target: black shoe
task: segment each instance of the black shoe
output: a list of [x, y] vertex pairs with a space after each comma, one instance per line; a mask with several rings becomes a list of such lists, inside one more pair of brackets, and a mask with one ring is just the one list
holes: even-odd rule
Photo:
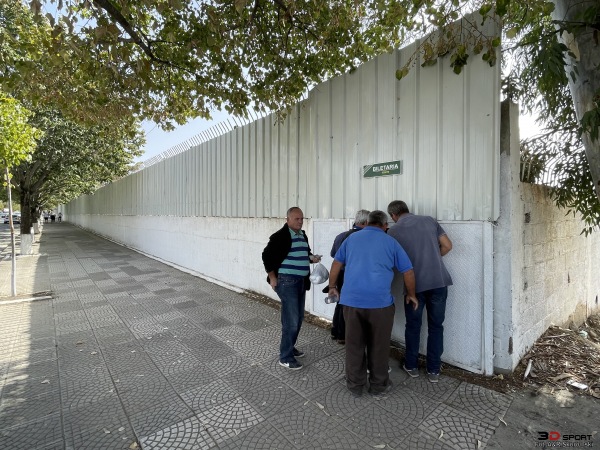
[[299, 350], [295, 348], [293, 350], [293, 356], [298, 358], [299, 357], [304, 357], [305, 355], [305, 353], [304, 352]]
[[279, 361], [279, 365], [283, 367], [287, 368], [291, 370], [299, 370], [303, 368], [303, 365], [297, 361], [293, 360], [295, 361], [289, 362], [285, 362]]
[[385, 395], [389, 393], [393, 388], [393, 384], [391, 380], [388, 380], [388, 385], [381, 391], [375, 391], [369, 388], [369, 392], [372, 396], [376, 397], [380, 397]]
[[354, 398], [358, 398], [362, 396], [363, 390], [362, 386], [357, 386], [359, 387], [351, 388], [347, 388], [348, 390]]

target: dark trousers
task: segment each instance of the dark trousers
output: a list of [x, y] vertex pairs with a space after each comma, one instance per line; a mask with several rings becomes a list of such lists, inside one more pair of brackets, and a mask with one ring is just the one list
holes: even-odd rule
[[367, 367], [370, 371], [370, 391], [375, 392], [382, 392], [389, 383], [389, 377], [388, 370], [391, 334], [393, 326], [395, 310], [395, 305], [393, 304], [388, 307], [369, 309], [344, 306], [343, 310], [346, 326], [346, 375], [347, 387], [351, 390], [361, 389], [367, 383]]
[[345, 332], [346, 328], [345, 323], [343, 312], [343, 306], [338, 302], [335, 307], [332, 324], [331, 335], [333, 339], [340, 340], [345, 340]]
[[280, 362], [289, 362], [296, 361], [293, 352], [303, 321], [305, 309], [305, 296], [306, 292], [304, 282], [304, 277], [290, 275], [278, 274], [278, 284], [276, 288], [276, 292], [281, 300], [281, 312], [282, 334], [280, 346]]
[[[332, 325], [331, 333], [332, 339], [341, 340], [345, 340], [345, 332], [346, 328], [345, 323], [343, 310], [343, 306], [338, 303], [336, 305], [333, 318]], [[340, 270], [337, 282], [338, 287], [338, 291], [341, 293], [343, 287], [345, 271], [344, 270]]]

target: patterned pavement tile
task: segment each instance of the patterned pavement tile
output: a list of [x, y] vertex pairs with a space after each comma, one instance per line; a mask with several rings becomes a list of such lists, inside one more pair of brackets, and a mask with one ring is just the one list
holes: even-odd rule
[[61, 367], [60, 374], [61, 384], [65, 381], [87, 382], [86, 380], [100, 377], [101, 378], [106, 380], [110, 379], [110, 373], [105, 365], [74, 365], [67, 367]]
[[177, 373], [183, 371], [188, 371], [193, 369], [202, 365], [201, 361], [197, 358], [190, 354], [185, 354], [182, 356], [174, 356], [173, 358], [167, 359], [163, 358], [155, 363], [159, 369], [165, 376]]
[[422, 371], [418, 378], [413, 378], [407, 377], [403, 384], [403, 385], [416, 392], [438, 402], [443, 402], [451, 396], [461, 383], [460, 381], [447, 376], [441, 375], [438, 383], [430, 383]]
[[207, 365], [217, 376], [222, 377], [229, 373], [251, 365], [248, 361], [241, 356], [231, 352], [230, 354], [220, 357], [208, 362]]
[[327, 374], [332, 377], [343, 377], [345, 373], [345, 352], [341, 350], [330, 354], [324, 357], [313, 363], [313, 366], [318, 369], [322, 372]]
[[217, 359], [221, 359], [227, 356], [233, 355], [236, 353], [230, 347], [214, 338], [215, 344], [200, 347], [198, 346], [190, 347], [189, 341], [183, 341], [187, 346], [191, 348], [193, 355], [197, 357], [201, 362], [205, 363], [209, 363]]
[[131, 448], [131, 445], [137, 441], [132, 429], [126, 424], [121, 425], [114, 425], [110, 427], [104, 427], [100, 430], [88, 431], [84, 431], [83, 433], [66, 436], [66, 449], [81, 450], [97, 450], [101, 449], [122, 450], [127, 450]]
[[[251, 341], [239, 340], [235, 342], [228, 343], [234, 350], [248, 360], [254, 363], [261, 363], [268, 364], [271, 359], [279, 354], [279, 345], [273, 342], [269, 343], [262, 343], [258, 344]], [[245, 335], [239, 338], [244, 339]]]
[[401, 385], [396, 384], [394, 388], [389, 394], [382, 398], [377, 400], [378, 406], [401, 418], [404, 423], [410, 423], [411, 428], [416, 428], [432, 411], [440, 406], [440, 403]]
[[257, 331], [267, 327], [273, 326], [275, 324], [270, 320], [266, 319], [260, 316], [254, 315], [250, 317], [238, 322], [237, 326], [249, 331]]
[[34, 396], [24, 395], [19, 397], [3, 398], [0, 404], [0, 427], [8, 428], [17, 425], [21, 423], [39, 419], [57, 412], [60, 410], [60, 398], [57, 391], [52, 391], [47, 393]]
[[347, 429], [361, 436], [376, 446], [389, 445], [392, 443], [402, 441], [414, 428], [414, 420], [410, 417], [404, 418], [391, 413], [379, 407], [376, 401], [372, 403], [352, 416], [342, 421], [342, 426]]
[[499, 425], [501, 420], [504, 416], [511, 402], [511, 397], [494, 391], [489, 390], [480, 386], [472, 385], [462, 382], [459, 387], [445, 402], [445, 403], [477, 420], [482, 420], [495, 427]]
[[267, 422], [263, 422], [255, 426], [219, 443], [219, 449], [224, 450], [237, 450], [241, 449], [252, 450], [262, 450], [285, 449], [295, 448], [277, 429]]
[[337, 420], [311, 402], [307, 402], [299, 404], [291, 404], [288, 410], [282, 412], [270, 420], [271, 424], [291, 442], [296, 448], [305, 449], [362, 449], [369, 448], [363, 439], [357, 435], [344, 429]]
[[200, 322], [203, 327], [207, 330], [214, 330], [225, 327], [232, 326], [233, 322], [223, 317], [215, 317], [211, 320], [207, 321], [202, 321]]
[[239, 394], [222, 380], [217, 380], [209, 384], [196, 388], [195, 388], [181, 394], [181, 397], [192, 410], [197, 414], [212, 408], [226, 402], [230, 401], [239, 396]]
[[64, 408], [76, 408], [117, 397], [117, 393], [114, 384], [110, 381], [106, 381], [89, 379], [81, 382], [66, 383], [63, 385], [61, 380], [62, 403]]
[[272, 375], [259, 366], [251, 366], [249, 367], [245, 367], [225, 375], [222, 379], [228, 386], [234, 389], [240, 394], [249, 391], [260, 389], [264, 387], [273, 388], [279, 388], [285, 384], [278, 378]]
[[268, 419], [286, 410], [291, 405], [303, 404], [306, 400], [295, 391], [282, 383], [278, 385], [267, 384], [256, 389], [248, 390], [241, 394], [241, 397], [257, 411], [263, 418]]
[[91, 404], [78, 405], [70, 408], [63, 408], [63, 418], [65, 435], [70, 436], [76, 435], [91, 431], [96, 431], [115, 426], [119, 427], [127, 423], [127, 417], [119, 400], [117, 397], [110, 397]]
[[453, 450], [453, 447], [448, 445], [434, 437], [428, 435], [418, 430], [410, 434], [404, 441], [397, 444], [395, 448], [399, 449], [432, 450]]
[[16, 376], [6, 381], [2, 388], [1, 399], [10, 398], [21, 398], [24, 396], [35, 396], [48, 393], [59, 389], [59, 379], [55, 377], [51, 377], [33, 378], [26, 374], [22, 374], [21, 376]]
[[5, 428], [0, 431], [0, 448], [10, 450], [27, 450], [43, 448], [53, 448], [54, 444], [58, 448], [63, 448], [61, 418], [59, 413], [55, 413], [35, 420], [19, 424], [11, 428]]
[[164, 339], [155, 339], [141, 343], [142, 345], [149, 356], [156, 360], [158, 360], [164, 357], [168, 359], [175, 355], [183, 356], [191, 350], [184, 344], [169, 334], [169, 337]]
[[456, 449], [477, 449], [483, 447], [494, 432], [494, 427], [480, 421], [474, 419], [447, 405], [440, 405], [427, 417], [419, 427], [419, 429], [433, 436], [439, 436], [439, 441]]
[[224, 343], [229, 344], [234, 341], [237, 341], [243, 337], [241, 336], [248, 335], [249, 331], [237, 325], [231, 325], [231, 326], [220, 328], [212, 331], [213, 335]]
[[166, 403], [163, 402], [146, 408], [130, 416], [131, 422], [137, 436], [141, 437], [148, 436], [157, 432], [194, 416], [194, 414], [188, 406], [179, 399]]
[[157, 314], [153, 319], [166, 326], [166, 324], [172, 324], [173, 327], [177, 327], [187, 322], [186, 316], [179, 311], [172, 309], [168, 311], [160, 314]]
[[140, 439], [141, 447], [145, 450], [207, 450], [212, 448], [216, 448], [217, 445], [198, 418], [194, 417], [184, 420], [153, 434]]
[[[233, 399], [196, 414], [201, 423], [210, 430], [210, 429], [238, 432], [254, 426], [264, 421], [264, 419], [250, 404], [240, 397]], [[223, 440], [222, 438], [217, 438], [217, 443]], [[212, 431], [211, 435], [216, 435]]]
[[200, 364], [191, 369], [181, 371], [170, 374], [166, 374], [167, 379], [168, 379], [177, 392], [182, 393], [211, 383], [217, 379], [217, 375], [209, 368], [205, 364]]
[[35, 350], [28, 348], [21, 347], [19, 348], [13, 348], [11, 356], [12, 360], [16, 365], [17, 361], [24, 362], [28, 362], [33, 364], [44, 361], [51, 360], [57, 360], [57, 355], [56, 348], [52, 347]]
[[324, 410], [328, 414], [340, 420], [345, 420], [363, 410], [373, 402], [373, 397], [365, 393], [359, 397], [354, 397], [346, 387], [345, 381], [341, 381], [314, 393], [309, 397], [312, 402]]
[[335, 378], [327, 374], [322, 372], [313, 366], [309, 365], [305, 365], [303, 369], [299, 371], [293, 371], [279, 365], [279, 361], [276, 357], [268, 366], [268, 370], [303, 396], [310, 397], [315, 393], [329, 386], [333, 385], [337, 382]]
[[8, 377], [25, 373], [32, 378], [43, 378], [41, 377], [56, 378], [58, 375], [58, 365], [56, 360], [49, 360], [32, 363], [27, 362], [29, 361], [17, 361], [9, 366]]

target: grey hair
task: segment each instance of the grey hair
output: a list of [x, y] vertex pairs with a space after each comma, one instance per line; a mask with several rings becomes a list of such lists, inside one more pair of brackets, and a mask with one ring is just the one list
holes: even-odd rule
[[368, 219], [370, 211], [362, 209], [358, 211], [357, 212], [355, 216], [354, 224], [359, 225], [365, 224], [368, 223]]
[[293, 206], [288, 209], [286, 213], [286, 218], [289, 218], [289, 215], [295, 210], [300, 210], [301, 208], [297, 206]]
[[387, 211], [390, 216], [393, 214], [398, 215], [398, 216], [405, 213], [409, 213], [409, 211], [408, 207], [404, 201], [399, 200], [395, 200], [388, 204]]
[[374, 225], [384, 227], [386, 223], [387, 225], [388, 219], [388, 215], [384, 212], [379, 210], [375, 210], [375, 211], [370, 212], [368, 216], [368, 225]]

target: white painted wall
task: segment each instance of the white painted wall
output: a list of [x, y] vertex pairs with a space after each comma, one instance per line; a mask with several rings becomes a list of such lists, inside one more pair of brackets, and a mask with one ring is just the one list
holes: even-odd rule
[[552, 324], [566, 326], [572, 323], [579, 326], [590, 314], [600, 311], [600, 234], [597, 232], [587, 237], [580, 234], [584, 226], [580, 218], [556, 207], [551, 200], [546, 187], [522, 182], [521, 189], [523, 199], [520, 219], [523, 223], [522, 284], [515, 293], [515, 352], [519, 357], [524, 355], [535, 340]]
[[[251, 291], [279, 300], [267, 283], [261, 255], [270, 235], [283, 226], [285, 219], [169, 217], [157, 217], [125, 216], [69, 216], [69, 221], [89, 230], [174, 266], [239, 291]], [[455, 283], [449, 290], [447, 317], [445, 327], [445, 351], [443, 360], [456, 366], [480, 373], [492, 373], [492, 306], [493, 292], [491, 223], [470, 220], [469, 222], [440, 222], [454, 243], [454, 250], [444, 258]], [[323, 263], [329, 270], [332, 262], [330, 251], [335, 236], [350, 227], [351, 220], [309, 220], [304, 225], [313, 253], [323, 255]], [[326, 283], [312, 287], [307, 296], [306, 308], [308, 312], [328, 319], [332, 318], [335, 306], [323, 303], [325, 295], [321, 291]], [[398, 300], [393, 340], [404, 343], [404, 315], [402, 303], [402, 285], [397, 285], [394, 294]], [[425, 353], [427, 324], [424, 318], [421, 349]]]
[[538, 338], [551, 324], [566, 325], [572, 322], [578, 325], [589, 315], [599, 310], [600, 284], [599, 270], [600, 254], [600, 236], [598, 232], [586, 237], [580, 234], [583, 226], [580, 218], [556, 207], [551, 200], [546, 187], [519, 182], [519, 152], [518, 107], [504, 102], [502, 109], [500, 191], [500, 216], [494, 231], [494, 365], [496, 372], [512, 371]]

